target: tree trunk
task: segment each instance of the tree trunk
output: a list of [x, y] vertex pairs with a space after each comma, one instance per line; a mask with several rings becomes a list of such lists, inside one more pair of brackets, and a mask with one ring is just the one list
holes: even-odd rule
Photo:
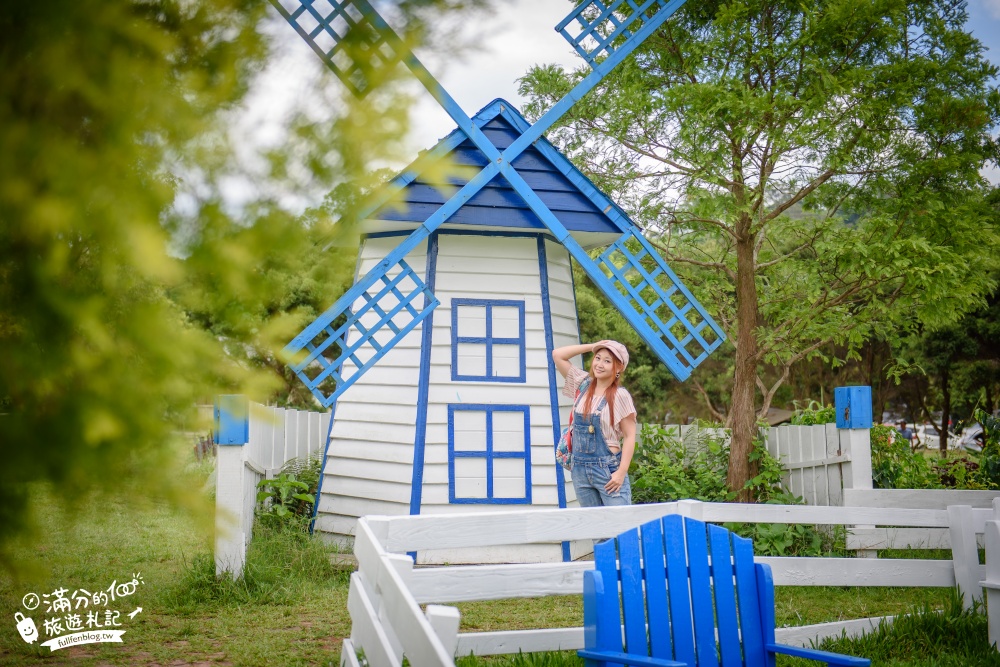
[[752, 502], [751, 493], [743, 488], [755, 473], [749, 459], [756, 422], [756, 413], [754, 407], [758, 345], [756, 337], [756, 330], [758, 319], [758, 297], [755, 280], [754, 237], [749, 233], [750, 221], [746, 220], [741, 224], [736, 245], [737, 265], [736, 276], [737, 332], [734, 381], [729, 425], [732, 433], [727, 484], [730, 490], [738, 492], [737, 499], [741, 502]]
[[941, 377], [942, 403], [942, 422], [939, 428], [939, 449], [941, 458], [947, 457], [948, 428], [950, 416], [950, 401], [949, 370], [947, 366], [942, 370]]

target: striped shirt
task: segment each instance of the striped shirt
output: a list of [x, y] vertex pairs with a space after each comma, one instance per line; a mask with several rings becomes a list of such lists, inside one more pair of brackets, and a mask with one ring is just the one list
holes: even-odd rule
[[[630, 415], [636, 415], [636, 410], [631, 395], [626, 389], [619, 387], [615, 395], [614, 408], [615, 423], [611, 424], [610, 406], [606, 403], [600, 412], [601, 429], [606, 443], [612, 452], [620, 451], [620, 444], [624, 436], [620, 428], [622, 420]], [[574, 398], [582, 382], [590, 375], [572, 364], [566, 376], [562, 392], [564, 396]], [[579, 396], [579, 404], [575, 406], [574, 410], [582, 413], [585, 408], [585, 391]], [[600, 401], [601, 395], [595, 391], [591, 407], [595, 408]]]

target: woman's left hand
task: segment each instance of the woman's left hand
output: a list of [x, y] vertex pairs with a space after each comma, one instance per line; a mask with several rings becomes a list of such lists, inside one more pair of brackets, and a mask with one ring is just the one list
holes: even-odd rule
[[604, 487], [608, 493], [614, 493], [619, 492], [624, 483], [627, 473], [620, 468], [612, 474], [609, 482]]

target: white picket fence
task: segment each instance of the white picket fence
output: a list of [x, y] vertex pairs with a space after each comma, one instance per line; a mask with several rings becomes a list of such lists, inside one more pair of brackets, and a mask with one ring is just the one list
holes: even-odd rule
[[242, 445], [221, 445], [217, 448], [216, 471], [216, 526], [215, 553], [216, 573], [230, 572], [234, 579], [242, 573], [245, 562], [246, 548], [251, 538], [256, 503], [257, 485], [263, 479], [273, 477], [280, 468], [291, 460], [324, 453], [330, 422], [330, 413], [290, 410], [249, 403], [249, 441]]
[[[701, 503], [693, 500], [653, 505], [394, 517], [364, 517], [358, 524], [354, 549], [360, 567], [351, 577], [347, 606], [352, 620], [351, 638], [344, 642], [341, 665], [359, 665], [355, 652], [362, 651], [371, 667], [399, 666], [405, 656], [410, 664], [431, 667], [453, 667], [455, 656], [579, 649], [583, 646], [583, 627], [459, 633], [460, 615], [456, 608], [441, 605], [465, 601], [582, 594], [582, 573], [594, 566], [592, 562], [546, 563], [425, 567], [416, 569], [407, 553], [427, 549], [602, 539], [668, 514], [679, 514], [710, 522], [732, 522], [844, 525], [871, 525], [948, 529], [954, 559], [938, 560], [781, 557], [758, 557], [756, 561], [770, 564], [777, 586], [872, 586], [951, 587], [959, 584], [967, 604], [982, 596], [981, 584], [1000, 593], [1000, 565], [994, 565], [995, 576], [986, 577], [986, 567], [978, 563], [977, 536], [984, 533], [988, 521], [1000, 519], [1000, 500], [989, 510], [956, 505], [943, 510], [888, 509], [879, 507], [831, 507]], [[778, 642], [801, 645], [845, 632], [851, 637], [876, 627], [882, 618], [870, 618], [777, 629]], [[1000, 549], [1000, 526], [996, 524], [991, 539]]]

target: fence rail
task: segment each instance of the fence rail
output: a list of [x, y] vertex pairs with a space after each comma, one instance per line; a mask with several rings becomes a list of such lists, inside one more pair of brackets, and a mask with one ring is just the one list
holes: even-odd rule
[[[345, 642], [342, 664], [353, 665], [353, 650], [363, 650], [372, 667], [401, 665], [404, 655], [411, 664], [452, 667], [454, 655], [480, 655], [574, 649], [583, 647], [583, 627], [492, 632], [458, 633], [458, 611], [439, 604], [466, 601], [556, 595], [579, 595], [582, 591], [582, 573], [593, 565], [580, 562], [427, 567], [416, 569], [406, 553], [424, 549], [602, 539], [668, 514], [680, 514], [709, 522], [786, 523], [841, 525], [870, 524], [945, 529], [951, 534], [953, 560], [821, 558], [756, 558], [771, 565], [776, 585], [815, 586], [895, 586], [942, 587], [961, 586], [967, 605], [983, 595], [979, 582], [986, 578], [986, 566], [980, 565], [975, 539], [986, 530], [987, 522], [1000, 517], [1000, 499], [989, 510], [956, 505], [945, 509], [887, 509], [879, 507], [828, 507], [701, 503], [694, 501], [635, 506], [398, 517], [365, 517], [359, 521], [355, 547], [359, 568], [350, 581], [351, 640]], [[845, 632], [852, 636], [878, 625], [878, 617], [776, 630], [778, 641], [800, 644]]]
[[[258, 404], [235, 401], [236, 409], [220, 409], [215, 433], [221, 433], [216, 460], [216, 527], [215, 550], [216, 573], [229, 572], [235, 580], [242, 572], [245, 562], [247, 545], [251, 539], [258, 482], [273, 475], [290, 460], [320, 454], [324, 451], [330, 423], [330, 413], [323, 413], [281, 409]], [[225, 436], [242, 432], [244, 436]]]

